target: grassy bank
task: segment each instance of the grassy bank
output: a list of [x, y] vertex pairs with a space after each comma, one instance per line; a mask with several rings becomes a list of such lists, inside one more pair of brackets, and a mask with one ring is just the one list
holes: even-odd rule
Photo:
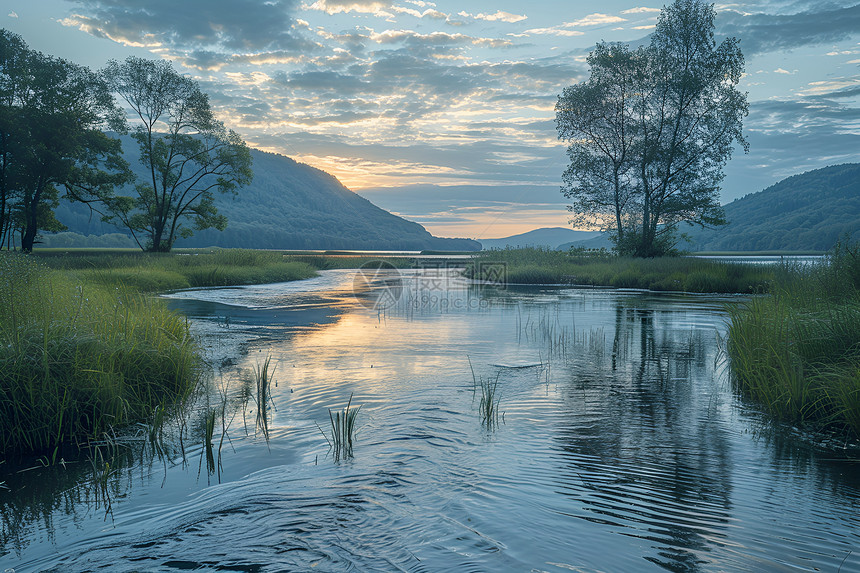
[[395, 268], [412, 268], [415, 259], [403, 257], [394, 257], [347, 254], [339, 254], [335, 252], [328, 253], [308, 254], [284, 254], [284, 260], [288, 262], [305, 264], [315, 269], [322, 270], [345, 269], [359, 269], [366, 265], [376, 264], [383, 261]]
[[83, 281], [108, 286], [120, 286], [144, 292], [154, 292], [193, 287], [226, 286], [280, 282], [314, 277], [317, 269], [306, 262], [285, 259], [281, 252], [232, 249], [178, 251], [167, 254], [147, 254], [139, 252], [105, 251], [64, 252], [60, 251], [39, 254], [40, 259], [52, 269], [72, 271]]
[[774, 417], [794, 423], [810, 423], [818, 427], [845, 429], [860, 436], [860, 245], [839, 247], [818, 266], [789, 268], [774, 287], [771, 296], [756, 298], [731, 310], [728, 349], [731, 360], [733, 381], [740, 392], [757, 401]]
[[200, 380], [201, 368], [185, 319], [168, 311], [162, 302], [144, 297], [132, 290], [81, 278], [72, 273], [53, 270], [34, 258], [0, 252], [0, 394], [0, 455], [36, 452], [55, 456], [63, 444], [79, 444], [98, 438], [112, 427], [149, 418], [157, 408], [168, 408], [190, 394]]
[[190, 287], [221, 286], [278, 282], [314, 277], [317, 269], [306, 262], [285, 260], [280, 252], [211, 249], [155, 254], [118, 250], [50, 251], [27, 257], [11, 253], [0, 253], [0, 404], [0, 455], [35, 452], [55, 455], [63, 445], [81, 444], [101, 437], [108, 429], [151, 418], [155, 413], [183, 401], [194, 389], [202, 377], [201, 363], [184, 318], [168, 311], [165, 304], [143, 294]]
[[485, 251], [475, 255], [473, 264], [465, 270], [468, 277], [482, 279], [497, 278], [501, 267], [509, 284], [564, 284], [647, 289], [659, 291], [680, 291], [702, 293], [752, 293], [766, 291], [780, 270], [771, 267], [688, 258], [671, 257], [655, 259], [639, 259], [618, 257], [606, 252], [571, 252], [534, 248]]

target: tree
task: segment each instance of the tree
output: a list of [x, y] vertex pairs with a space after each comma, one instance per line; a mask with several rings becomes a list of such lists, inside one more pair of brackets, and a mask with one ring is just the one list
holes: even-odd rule
[[121, 155], [121, 142], [106, 135], [103, 128], [122, 129], [124, 124], [121, 110], [116, 106], [106, 83], [96, 74], [84, 67], [30, 50], [19, 36], [0, 29], [0, 173], [0, 236], [6, 235], [13, 226], [21, 231], [21, 250], [31, 252], [39, 230], [64, 230], [53, 214], [59, 197], [59, 187], [64, 188], [66, 197], [73, 198], [80, 194], [105, 194], [110, 189], [129, 180], [130, 172]]
[[564, 89], [557, 109], [557, 123], [560, 138], [571, 141], [568, 151], [571, 163], [563, 175], [565, 196], [576, 201], [568, 209], [575, 214], [576, 223], [590, 225], [597, 224], [604, 228], [614, 226], [620, 238], [624, 231], [624, 218], [634, 191], [631, 178], [634, 137], [634, 122], [629, 101], [633, 97], [635, 72], [639, 54], [631, 53], [626, 46], [600, 43], [587, 58], [592, 74], [588, 81]]
[[119, 222], [130, 230], [135, 240], [142, 249], [157, 252], [169, 252], [177, 238], [191, 236], [194, 230], [213, 228], [224, 230], [227, 220], [216, 211], [213, 191], [234, 193], [237, 187], [249, 183], [253, 176], [250, 151], [240, 137], [233, 131], [228, 131], [213, 115], [207, 95], [202, 92], [195, 81], [177, 73], [169, 62], [128, 57], [122, 64], [112, 60], [103, 72], [114, 90], [127, 102], [136, 117], [133, 137], [139, 147], [140, 161], [148, 173], [135, 187], [133, 196], [109, 196], [103, 198], [108, 212], [106, 219]]
[[565, 172], [563, 194], [575, 200], [573, 208], [598, 217], [613, 209], [616, 217], [603, 227], [612, 230], [618, 252], [649, 257], [673, 251], [678, 223], [685, 221], [702, 226], [714, 226], [726, 223], [718, 199], [723, 170], [737, 142], [747, 151], [741, 123], [748, 112], [746, 95], [737, 89], [745, 65], [737, 38], [725, 39], [718, 47], [714, 38], [714, 8], [698, 0], [677, 0], [662, 11], [649, 46], [631, 52], [627, 46], [598, 45], [589, 58], [592, 74], [584, 83], [565, 89], [556, 107], [559, 138], [569, 141], [570, 168]]

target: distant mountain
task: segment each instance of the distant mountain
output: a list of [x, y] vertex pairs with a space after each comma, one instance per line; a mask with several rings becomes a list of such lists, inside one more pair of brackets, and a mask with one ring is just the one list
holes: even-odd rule
[[598, 249], [604, 249], [609, 250], [613, 249], [614, 244], [609, 237], [609, 233], [598, 233], [597, 236], [588, 239], [570, 242], [558, 246], [558, 250], [568, 250], [572, 248]]
[[494, 239], [483, 239], [479, 241], [484, 249], [503, 249], [507, 247], [513, 248], [531, 246], [537, 246], [555, 249], [564, 243], [591, 239], [599, 236], [600, 232], [586, 231], [579, 231], [566, 228], [556, 227], [552, 228], [543, 228], [504, 238]]
[[[249, 186], [239, 189], [236, 196], [216, 194], [217, 210], [228, 217], [228, 228], [222, 232], [210, 229], [196, 232], [191, 238], [177, 240], [176, 247], [202, 247], [206, 246], [287, 249], [433, 250], [479, 251], [480, 244], [469, 239], [450, 239], [434, 237], [420, 225], [389, 213], [348, 189], [330, 174], [280, 155], [252, 149], [254, 180]], [[69, 227], [69, 231], [83, 235], [101, 235], [117, 232], [117, 228], [103, 223], [84, 206], [64, 204], [57, 210], [57, 218]], [[143, 171], [137, 159], [136, 147], [128, 137], [123, 137], [126, 158], [135, 169]]]
[[860, 163], [832, 166], [789, 177], [762, 191], [748, 195], [724, 206], [728, 225], [715, 230], [686, 229], [692, 240], [691, 244], [679, 246], [695, 251], [731, 251], [808, 250], [827, 251], [845, 234], [860, 240]]

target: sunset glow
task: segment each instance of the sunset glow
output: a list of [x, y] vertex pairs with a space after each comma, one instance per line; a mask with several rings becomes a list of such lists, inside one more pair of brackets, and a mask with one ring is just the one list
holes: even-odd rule
[[[587, 77], [585, 58], [598, 40], [643, 43], [654, 26], [661, 4], [641, 5], [625, 0], [610, 0], [596, 8], [583, 3], [546, 2], [529, 4], [403, 0], [187, 2], [181, 4], [122, 0], [10, 0], [1, 16], [4, 27], [22, 35], [32, 47], [96, 68], [130, 54], [172, 60], [179, 70], [199, 80], [220, 118], [255, 147], [287, 155], [333, 174], [347, 186], [387, 209], [401, 212], [439, 235], [476, 236], [568, 224], [564, 198], [558, 191], [567, 158], [555, 132], [554, 105], [562, 88]], [[751, 110], [745, 126], [752, 147], [748, 156], [739, 152], [727, 166], [722, 198], [724, 202], [763, 188], [788, 175], [830, 164], [859, 160], [860, 128], [857, 123], [860, 65], [860, 6], [853, 2], [827, 3], [746, 0], [718, 6], [717, 34], [738, 36], [746, 59], [746, 74], [740, 88], [749, 92]], [[470, 211], [486, 205], [474, 198], [474, 188], [521, 188], [518, 206], [476, 213]], [[461, 189], [456, 201], [430, 202], [435, 193], [411, 196], [416, 207], [405, 210], [402, 199], [419, 185]], [[541, 206], [536, 209], [530, 198], [536, 188], [541, 190]], [[387, 204], [392, 189], [402, 189], [399, 200]], [[549, 202], [542, 198], [550, 187], [556, 190]]]

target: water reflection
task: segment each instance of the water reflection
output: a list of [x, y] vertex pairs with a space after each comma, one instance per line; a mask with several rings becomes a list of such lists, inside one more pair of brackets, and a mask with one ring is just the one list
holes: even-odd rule
[[731, 482], [732, 466], [729, 442], [722, 428], [712, 426], [698, 398], [712, 388], [713, 370], [708, 368], [714, 333], [677, 327], [677, 313], [657, 311], [637, 303], [616, 305], [610, 353], [595, 352], [593, 348], [580, 347], [570, 365], [569, 378], [562, 392], [567, 411], [557, 437], [564, 462], [559, 471], [559, 491], [577, 501], [571, 512], [560, 506], [559, 512], [609, 527], [616, 532], [649, 542], [654, 551], [644, 558], [671, 571], [697, 571], [707, 560], [699, 556], [724, 539], [731, 519]]
[[[44, 500], [28, 499], [22, 483], [11, 483], [13, 503], [3, 499], [4, 524], [30, 520], [31, 525], [7, 536], [0, 562], [17, 570], [87, 570], [129, 562], [124, 570], [193, 568], [253, 570], [526, 570], [687, 571], [836, 569], [860, 539], [857, 464], [757, 431], [755, 417], [738, 404], [719, 372], [718, 334], [724, 331], [722, 305], [730, 299], [589, 289], [509, 288], [470, 285], [454, 275], [405, 275], [399, 299], [382, 309], [359, 303], [352, 295], [352, 274], [332, 271], [318, 280], [316, 292], [304, 292], [295, 285], [186, 293], [175, 303], [194, 315], [196, 328], [214, 345], [243, 339], [245, 351], [215, 379], [213, 405], [223, 393], [236, 413], [224, 447], [223, 472], [208, 479], [180, 466], [127, 473], [113, 495], [113, 520], [84, 516], [80, 502], [63, 496], [71, 486], [40, 478]], [[254, 421], [242, 376], [269, 357], [277, 367], [266, 441], [253, 435]], [[328, 409], [342, 409], [351, 395], [360, 412], [353, 459], [333, 460], [317, 427], [328, 424]], [[498, 380], [500, 423], [489, 428], [478, 415], [474, 376]], [[841, 570], [857, 570], [859, 561], [849, 556]]]

